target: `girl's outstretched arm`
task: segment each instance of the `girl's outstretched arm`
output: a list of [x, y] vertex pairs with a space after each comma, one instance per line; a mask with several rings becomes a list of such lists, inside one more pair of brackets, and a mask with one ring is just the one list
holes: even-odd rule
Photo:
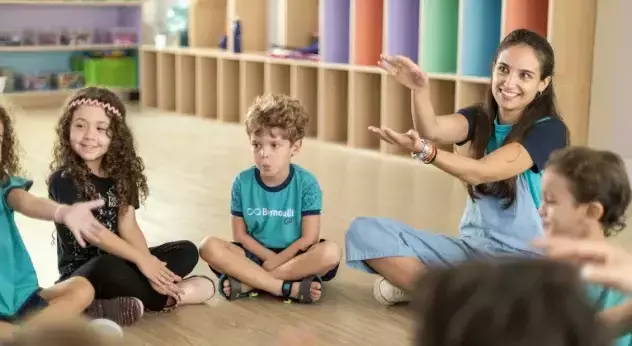
[[119, 218], [118, 222], [119, 226], [119, 233], [122, 239], [129, 243], [135, 248], [141, 252], [145, 254], [150, 254], [146, 239], [139, 226], [136, 217], [135, 210], [133, 206], [128, 206], [126, 211], [119, 213]]
[[78, 203], [71, 205], [67, 205], [59, 204], [49, 199], [38, 197], [23, 189], [19, 188], [14, 188], [8, 193], [7, 202], [10, 208], [28, 217], [41, 220], [53, 221], [67, 226], [74, 235], [77, 240], [82, 247], [86, 246], [85, 241], [96, 244], [100, 242], [104, 227], [94, 217], [91, 210], [103, 206], [104, 201], [100, 199], [92, 201]]

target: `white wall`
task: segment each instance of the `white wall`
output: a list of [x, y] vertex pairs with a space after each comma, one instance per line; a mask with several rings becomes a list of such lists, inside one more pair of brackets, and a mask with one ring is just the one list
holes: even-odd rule
[[600, 148], [614, 151], [623, 157], [626, 162], [629, 174], [632, 180], [632, 69], [629, 62], [632, 54], [632, 1], [628, 0], [599, 0], [598, 3], [591, 97], [589, 128], [589, 145]]

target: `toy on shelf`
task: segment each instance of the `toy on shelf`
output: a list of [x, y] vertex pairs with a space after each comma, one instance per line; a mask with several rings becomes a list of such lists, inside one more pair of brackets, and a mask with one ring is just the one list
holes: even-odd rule
[[17, 75], [15, 80], [16, 84], [16, 89], [28, 91], [40, 91], [49, 90], [53, 89], [52, 82], [52, 74], [35, 74], [33, 75]]
[[74, 30], [66, 29], [62, 31], [61, 38], [61, 45], [87, 45], [93, 43], [93, 33], [89, 30], [74, 29]]
[[56, 75], [53, 81], [53, 87], [57, 89], [75, 89], [82, 88], [85, 84], [83, 73], [79, 72], [64, 72], [56, 74]]
[[[236, 53], [241, 53], [242, 51], [241, 41], [242, 31], [241, 24], [241, 20], [237, 17], [233, 23], [233, 51]], [[219, 48], [225, 50], [227, 49], [228, 39], [228, 35], [229, 34], [225, 33], [220, 40], [219, 44]]]
[[118, 28], [111, 28], [111, 39], [110, 41], [114, 44], [119, 44], [124, 45], [135, 44], [138, 42], [137, 31], [135, 28], [129, 28], [122, 27]]
[[132, 45], [139, 42], [137, 28], [119, 27], [114, 28], [98, 29], [71, 28], [55, 29], [27, 29], [20, 32], [0, 32], [0, 46], [69, 46], [99, 44]]
[[21, 40], [20, 36], [13, 33], [5, 32], [0, 32], [0, 46], [17, 46], [21, 45]]
[[268, 51], [268, 55], [273, 57], [293, 59], [297, 59], [319, 61], [319, 38], [317, 34], [312, 34], [310, 44], [304, 47], [297, 47], [299, 48], [285, 46], [275, 45]]

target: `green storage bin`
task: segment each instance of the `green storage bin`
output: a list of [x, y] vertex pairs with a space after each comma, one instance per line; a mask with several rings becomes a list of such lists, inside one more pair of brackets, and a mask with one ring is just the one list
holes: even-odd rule
[[137, 88], [137, 62], [135, 57], [108, 58], [89, 58], [84, 60], [84, 76], [86, 85], [113, 88]]

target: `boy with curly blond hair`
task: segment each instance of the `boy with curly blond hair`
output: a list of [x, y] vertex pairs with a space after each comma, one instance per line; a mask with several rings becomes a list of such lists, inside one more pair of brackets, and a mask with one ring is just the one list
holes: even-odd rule
[[248, 111], [246, 126], [253, 154], [254, 165], [238, 174], [233, 183], [231, 193], [231, 206], [233, 243], [214, 237], [205, 238], [200, 247], [200, 254], [219, 278], [219, 293], [229, 300], [245, 297], [257, 290], [262, 290], [291, 301], [310, 303], [320, 299], [323, 282], [335, 278], [341, 257], [341, 250], [335, 243], [320, 238], [320, 220], [322, 208], [322, 193], [318, 182], [314, 175], [304, 168], [291, 162], [292, 157], [299, 154], [309, 120], [304, 108], [298, 100], [282, 94], [269, 94], [256, 99]]

